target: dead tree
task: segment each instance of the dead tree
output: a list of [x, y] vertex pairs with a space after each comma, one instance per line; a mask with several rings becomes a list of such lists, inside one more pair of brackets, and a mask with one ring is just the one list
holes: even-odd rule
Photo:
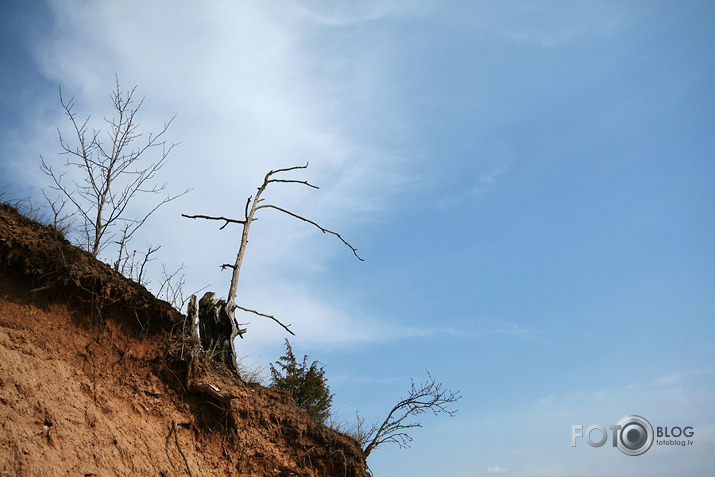
[[[135, 88], [122, 92], [117, 78], [115, 90], [110, 95], [114, 114], [112, 118], [104, 118], [108, 126], [106, 142], [102, 137], [102, 130], [88, 129], [89, 117], [82, 121], [76, 116], [74, 96], [66, 102], [59, 89], [60, 103], [73, 128], [74, 145], [67, 141], [58, 128], [59, 142], [62, 150], [61, 154], [67, 157], [63, 171], [58, 171], [42, 158], [41, 170], [53, 180], [52, 188], [74, 206], [75, 212], [83, 221], [81, 245], [96, 257], [106, 246], [113, 242], [119, 245], [117, 264], [121, 263], [127, 243], [133, 235], [159, 207], [187, 193], [189, 189], [177, 195], [169, 195], [157, 201], [147, 213], [133, 218], [125, 216], [128, 205], [141, 194], [163, 194], [167, 184], [160, 185], [154, 182], [155, 176], [165, 164], [174, 144], [167, 145], [164, 136], [173, 120], [169, 120], [158, 133], [149, 133], [143, 140], [136, 117], [143, 103], [143, 99], [136, 103], [133, 99]], [[158, 150], [158, 160], [147, 164], [143, 159], [153, 150]], [[79, 170], [80, 180], [72, 180], [65, 177], [73, 169]], [[113, 230], [121, 224], [121, 237]]]
[[409, 417], [430, 411], [435, 415], [443, 413], [453, 416], [457, 410], [449, 410], [448, 405], [454, 403], [460, 399], [459, 391], [455, 392], [442, 389], [442, 384], [435, 381], [432, 375], [428, 373], [428, 380], [417, 387], [412, 380], [410, 391], [407, 397], [395, 404], [384, 421], [380, 426], [374, 425], [361, 440], [368, 442], [363, 451], [365, 458], [376, 448], [385, 443], [397, 443], [401, 448], [408, 447], [412, 439], [407, 430], [421, 426], [420, 422], [405, 422]]
[[238, 373], [234, 341], [237, 336], [242, 336], [246, 330], [239, 327], [232, 313], [224, 300], [216, 299], [214, 293], [206, 292], [199, 302], [198, 315], [198, 322], [201, 346], [210, 358], [222, 362], [231, 370]]
[[[236, 298], [240, 271], [248, 242], [248, 238], [250, 227], [253, 221], [257, 220], [256, 213], [262, 209], [273, 209], [310, 224], [316, 227], [324, 233], [331, 234], [339, 238], [353, 253], [358, 260], [363, 261], [357, 253], [357, 249], [352, 246], [339, 234], [323, 227], [317, 223], [293, 212], [269, 203], [264, 203], [263, 194], [270, 184], [281, 183], [291, 183], [303, 185], [315, 189], [319, 187], [302, 180], [279, 178], [279, 174], [307, 168], [309, 164], [273, 170], [267, 173], [262, 184], [258, 189], [255, 197], [251, 196], [247, 200], [243, 219], [236, 219], [219, 216], [181, 214], [185, 218], [211, 220], [223, 222], [219, 229], [222, 230], [230, 224], [242, 224], [242, 236], [237, 256], [234, 263], [221, 265], [222, 270], [228, 268], [232, 270], [232, 275], [228, 295], [226, 302], [220, 300], [216, 302], [216, 306], [223, 308], [223, 312], [215, 312], [220, 314], [224, 312], [230, 317], [232, 338], [231, 343], [236, 336], [242, 336], [246, 330], [240, 328], [234, 314], [237, 309], [271, 319], [280, 325], [290, 334], [294, 335], [290, 325], [286, 325], [273, 316], [240, 306], [236, 302]], [[225, 339], [217, 336], [208, 340], [213, 343], [224, 340]], [[227, 333], [229, 328], [222, 328], [221, 333]], [[213, 317], [214, 312], [208, 314]]]

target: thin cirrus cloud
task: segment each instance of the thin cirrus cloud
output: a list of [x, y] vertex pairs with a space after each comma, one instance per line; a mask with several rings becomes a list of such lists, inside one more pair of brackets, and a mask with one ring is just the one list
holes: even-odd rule
[[[392, 170], [399, 160], [394, 154], [358, 138], [338, 121], [341, 98], [333, 93], [346, 86], [332, 87], [340, 80], [350, 84], [350, 77], [323, 77], [319, 73], [304, 31], [316, 20], [295, 8], [276, 13], [264, 6], [248, 3], [229, 5], [221, 3], [189, 4], [166, 12], [159, 3], [147, 2], [142, 16], [124, 4], [104, 2], [91, 3], [80, 9], [68, 2], [52, 2], [57, 29], [35, 47], [42, 73], [63, 85], [64, 92], [76, 95], [79, 116], [109, 109], [108, 90], [116, 74], [124, 88], [137, 84], [137, 97], [146, 97], [141, 117], [148, 130], [155, 130], [177, 113], [167, 138], [178, 143], [160, 179], [177, 191], [193, 188], [188, 197], [166, 207], [146, 225], [137, 241], [163, 242], [163, 253], [180, 258], [190, 272], [186, 289], [199, 289], [208, 284], [220, 290], [227, 279], [217, 268], [236, 254], [236, 230], [217, 232], [214, 223], [191, 222], [177, 217], [180, 212], [241, 217], [244, 204], [269, 170], [310, 163], [309, 170], [296, 172], [298, 177], [320, 186], [319, 192], [293, 185], [270, 189], [265, 197], [272, 203], [289, 208], [349, 237], [350, 226], [385, 207], [387, 195], [394, 193], [403, 180]], [[279, 287], [289, 287], [279, 279], [281, 267], [319, 269], [322, 261], [344, 251], [321, 236], [317, 238], [310, 225], [289, 220], [265, 209], [254, 229], [244, 274], [251, 274], [257, 289], [263, 284], [261, 277]], [[320, 312], [326, 305], [295, 302], [286, 308], [324, 315], [340, 313]], [[333, 326], [315, 335], [327, 340], [344, 341], [343, 335]], [[193, 241], [209, 240], [213, 246], [186, 250], [186, 237]], [[178, 226], [185, 232], [181, 239], [163, 233]], [[298, 300], [299, 293], [281, 293], [281, 301]], [[267, 303], [258, 298], [253, 306], [270, 309]], [[103, 127], [96, 113], [92, 123]], [[354, 17], [340, 13], [343, 22]], [[382, 174], [373, 174], [378, 162]], [[363, 60], [360, 69], [371, 70]]]
[[495, 467], [489, 467], [487, 468], [485, 473], [479, 475], [491, 475], [504, 474], [509, 473], [510, 469], [506, 467], [493, 466]]

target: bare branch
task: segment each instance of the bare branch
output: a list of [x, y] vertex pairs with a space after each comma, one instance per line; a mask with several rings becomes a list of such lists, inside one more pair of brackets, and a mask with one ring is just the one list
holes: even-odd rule
[[266, 176], [265, 178], [265, 182], [268, 182], [268, 178], [273, 175], [275, 174], [301, 169], [307, 169], [309, 163], [304, 164], [306, 165], [300, 166], [293, 166], [291, 167], [278, 169], [269, 171]]
[[339, 234], [333, 231], [326, 229], [315, 222], [299, 215], [282, 208], [270, 204], [260, 205], [255, 209], [268, 208], [272, 208], [287, 214], [293, 217], [311, 224], [318, 228], [324, 233], [328, 233], [336, 236], [347, 246], [351, 249], [354, 254], [360, 261], [364, 261], [357, 253], [357, 249], [351, 245]]
[[[195, 219], [218, 220], [222, 220], [226, 222], [218, 230], [223, 230], [229, 223], [246, 224], [246, 220], [240, 220], [223, 217], [218, 217], [203, 215], [193, 215], [181, 214], [184, 218]], [[250, 202], [250, 197], [249, 200]]]
[[316, 189], [320, 188], [316, 186], [311, 184], [306, 181], [293, 180], [281, 179], [271, 179], [266, 182], [269, 183], [295, 183], [305, 185], [312, 188]]
[[246, 203], [245, 208], [245, 216], [244, 225], [246, 220], [248, 220], [249, 212], [249, 208], [251, 203], [252, 197], [253, 196], [249, 196]]
[[51, 217], [50, 225], [64, 236], [72, 232], [73, 226], [71, 220], [74, 214], [75, 213], [70, 214], [62, 213], [68, 201], [59, 197], [54, 199], [49, 197], [44, 189], [41, 189], [42, 193], [48, 204], [52, 213], [52, 219]]
[[187, 299], [184, 298], [183, 287], [185, 284], [185, 278], [183, 274], [179, 276], [177, 275], [186, 268], [183, 264], [172, 273], [167, 272], [166, 267], [163, 263], [162, 266], [162, 279], [157, 296], [168, 302], [177, 310], [182, 310], [183, 307]]
[[281, 326], [289, 333], [294, 336], [296, 335], [288, 328], [292, 325], [285, 325], [273, 316], [261, 313], [257, 311], [245, 308], [238, 305], [234, 305], [236, 308], [246, 312], [252, 313], [263, 317], [270, 318]]
[[148, 282], [145, 282], [144, 274], [147, 263], [153, 260], [150, 256], [161, 248], [161, 246], [152, 247], [150, 244], [147, 244], [147, 250], [141, 263], [137, 277], [137, 282], [144, 285], [148, 285]]

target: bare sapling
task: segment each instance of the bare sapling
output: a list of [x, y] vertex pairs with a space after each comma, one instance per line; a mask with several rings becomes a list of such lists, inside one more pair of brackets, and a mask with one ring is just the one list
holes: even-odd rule
[[[420, 427], [420, 422], [409, 422], [407, 419], [429, 411], [436, 415], [442, 413], [453, 417], [457, 410], [451, 410], [449, 406], [461, 398], [459, 391], [453, 392], [442, 388], [442, 383], [438, 383], [428, 372], [428, 380], [418, 385], [412, 381], [410, 390], [407, 397], [399, 400], [393, 407], [381, 425], [373, 425], [369, 431], [360, 433], [362, 441], [367, 443], [362, 450], [365, 457], [378, 447], [386, 443], [396, 443], [402, 448], [409, 447], [409, 443], [413, 440], [407, 430]], [[360, 427], [364, 427], [362, 422], [358, 421]]]
[[[89, 128], [90, 116], [83, 121], [76, 116], [74, 96], [66, 101], [60, 88], [59, 93], [61, 105], [72, 127], [73, 142], [66, 139], [58, 127], [58, 132], [61, 154], [66, 157], [62, 170], [58, 170], [42, 158], [41, 170], [52, 179], [52, 188], [69, 204], [75, 208], [74, 212], [83, 222], [79, 244], [95, 257], [113, 242], [119, 245], [117, 264], [122, 263], [127, 243], [156, 210], [167, 203], [187, 193], [189, 189], [177, 195], [165, 194], [166, 185], [155, 182], [156, 175], [165, 164], [175, 144], [168, 144], [164, 138], [174, 118], [165, 123], [158, 132], [140, 133], [137, 115], [145, 100], [134, 101], [135, 87], [123, 93], [117, 77], [115, 90], [110, 94], [114, 116], [104, 119], [107, 125], [106, 131]], [[147, 211], [135, 217], [128, 216], [128, 206], [142, 195], [160, 195], [165, 196], [150, 204]], [[156, 152], [154, 162], [149, 162], [149, 156]], [[115, 230], [118, 226], [121, 230], [121, 238]]]

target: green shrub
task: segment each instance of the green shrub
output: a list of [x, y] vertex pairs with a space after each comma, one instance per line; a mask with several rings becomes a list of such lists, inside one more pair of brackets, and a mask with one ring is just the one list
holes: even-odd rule
[[286, 354], [278, 359], [275, 363], [278, 369], [272, 364], [270, 366], [272, 387], [288, 391], [301, 409], [307, 412], [310, 417], [318, 424], [324, 425], [329, 418], [333, 395], [331, 395], [323, 367], [319, 367], [316, 360], [308, 367], [307, 362], [308, 355], [304, 356], [302, 364], [298, 364], [288, 340], [285, 339]]

